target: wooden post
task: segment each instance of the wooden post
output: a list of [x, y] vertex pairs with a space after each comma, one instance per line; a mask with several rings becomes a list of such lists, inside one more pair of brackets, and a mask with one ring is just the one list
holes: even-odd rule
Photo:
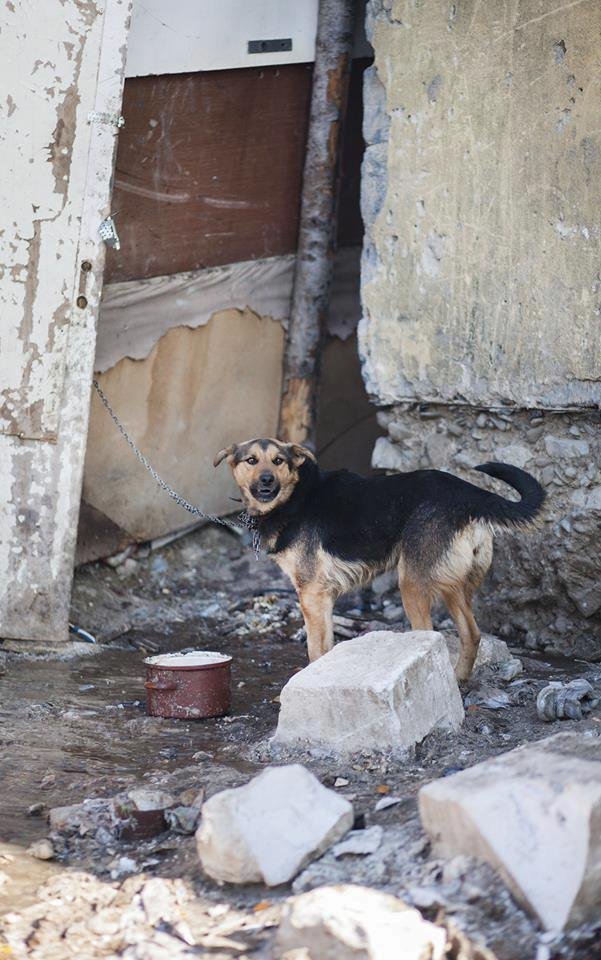
[[278, 434], [281, 439], [299, 443], [314, 441], [319, 352], [327, 313], [336, 231], [336, 210], [339, 146], [347, 93], [353, 35], [354, 0], [320, 0], [308, 140], [304, 168], [299, 235], [288, 333], [283, 365], [283, 387]]

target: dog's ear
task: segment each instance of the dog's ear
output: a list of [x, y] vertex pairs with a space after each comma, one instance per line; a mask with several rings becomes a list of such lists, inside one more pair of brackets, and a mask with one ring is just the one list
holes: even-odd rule
[[315, 454], [308, 448], [299, 444], [287, 444], [293, 456], [293, 466], [298, 467], [308, 459], [312, 460], [315, 464], [317, 462]]
[[227, 448], [220, 450], [216, 455], [213, 462], [214, 468], [221, 464], [224, 459], [232, 457], [236, 450], [237, 446], [236, 444], [232, 444]]

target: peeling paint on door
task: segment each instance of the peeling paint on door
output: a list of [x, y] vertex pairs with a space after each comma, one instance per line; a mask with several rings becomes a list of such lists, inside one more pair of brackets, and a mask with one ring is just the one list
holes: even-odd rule
[[[42, 4], [24, 0], [19, 5], [5, 4], [0, 12], [0, 29], [3, 39], [3, 92], [0, 98], [0, 167], [5, 187], [0, 228], [1, 297], [0, 354], [0, 637], [63, 639], [66, 633], [73, 555], [85, 447], [96, 322], [104, 257], [96, 227], [108, 210], [116, 131], [108, 125], [89, 125], [90, 111], [119, 112], [131, 0], [106, 0], [102, 7], [91, 0], [47, 0]], [[75, 305], [84, 258], [93, 264], [85, 280], [85, 307]]]

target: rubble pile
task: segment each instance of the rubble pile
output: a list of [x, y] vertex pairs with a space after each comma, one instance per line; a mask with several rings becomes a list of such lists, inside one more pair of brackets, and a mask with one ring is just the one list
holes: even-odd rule
[[[436, 633], [414, 634], [407, 628], [393, 574], [379, 576], [372, 592], [346, 597], [335, 612], [336, 648], [320, 661], [307, 667], [301, 617], [289, 585], [269, 562], [246, 554], [240, 541], [223, 531], [203, 530], [158, 552], [131, 553], [129, 571], [102, 564], [77, 574], [75, 620], [111, 643], [96, 645], [93, 658], [73, 649], [69, 662], [44, 654], [0, 650], [3, 679], [3, 804], [0, 829], [10, 844], [0, 846], [0, 948], [16, 957], [152, 960], [209, 954], [217, 960], [248, 956], [263, 960], [343, 960], [348, 956], [388, 960], [390, 938], [427, 955], [466, 960], [589, 960], [600, 937], [598, 916], [597, 771], [601, 740], [601, 666], [561, 658], [547, 658], [515, 644], [511, 629], [483, 636], [474, 675], [460, 692], [452, 674], [459, 645], [451, 622], [435, 610]], [[145, 716], [143, 651], [166, 652], [202, 648], [220, 650], [232, 656], [232, 714], [198, 723]], [[559, 729], [573, 738], [565, 749], [536, 743]], [[527, 870], [533, 863], [548, 885], [539, 890]], [[514, 756], [541, 751], [516, 767]]]

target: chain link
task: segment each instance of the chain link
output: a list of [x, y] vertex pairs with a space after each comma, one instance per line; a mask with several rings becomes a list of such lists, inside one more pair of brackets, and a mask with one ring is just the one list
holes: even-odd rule
[[239, 514], [237, 520], [230, 520], [206, 513], [192, 504], [179, 494], [159, 475], [128, 433], [120, 420], [113, 410], [108, 400], [96, 379], [93, 379], [93, 385], [103, 405], [119, 431], [140, 463], [146, 468], [156, 482], [168, 495], [176, 503], [191, 514], [234, 530], [245, 529], [251, 533], [252, 545], [256, 559], [259, 559], [261, 545], [259, 532], [257, 528], [255, 519], [245, 511]]

